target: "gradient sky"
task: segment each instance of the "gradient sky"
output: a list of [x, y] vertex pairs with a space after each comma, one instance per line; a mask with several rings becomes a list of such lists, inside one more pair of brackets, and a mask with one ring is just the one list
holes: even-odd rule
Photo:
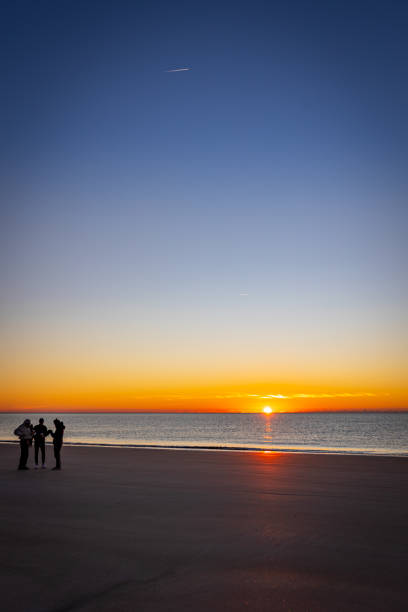
[[[274, 410], [407, 409], [407, 301], [408, 4], [391, 0], [227, 2], [17, 1], [3, 4], [0, 29], [1, 99], [1, 255], [2, 333], [0, 367], [0, 409], [206, 410], [253, 411], [268, 403]], [[186, 66], [190, 71], [168, 72]]]

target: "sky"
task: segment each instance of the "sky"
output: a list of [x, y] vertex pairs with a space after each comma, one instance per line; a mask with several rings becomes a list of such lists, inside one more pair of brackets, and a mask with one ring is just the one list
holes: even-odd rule
[[18, 0], [3, 4], [0, 31], [1, 108], [0, 171], [1, 232], [0, 245], [1, 330], [0, 411], [57, 410], [259, 411], [267, 403], [275, 411], [408, 409], [407, 263], [408, 91], [408, 4], [396, 0], [225, 2], [162, 2]]

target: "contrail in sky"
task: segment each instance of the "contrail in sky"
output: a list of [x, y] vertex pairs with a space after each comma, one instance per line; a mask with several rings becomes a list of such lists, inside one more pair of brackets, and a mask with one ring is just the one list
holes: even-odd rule
[[184, 68], [180, 68], [167, 70], [165, 72], [171, 73], [172, 72], [188, 71], [192, 69], [191, 68], [185, 67]]

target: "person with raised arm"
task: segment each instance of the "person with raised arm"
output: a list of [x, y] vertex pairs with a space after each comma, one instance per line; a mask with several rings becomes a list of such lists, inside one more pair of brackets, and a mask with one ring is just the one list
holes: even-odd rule
[[61, 461], [60, 454], [63, 443], [63, 439], [64, 431], [65, 427], [63, 422], [56, 418], [54, 421], [55, 429], [55, 433], [50, 430], [47, 432], [50, 433], [53, 439], [54, 450], [54, 454], [56, 462], [56, 466], [51, 470], [61, 470]]

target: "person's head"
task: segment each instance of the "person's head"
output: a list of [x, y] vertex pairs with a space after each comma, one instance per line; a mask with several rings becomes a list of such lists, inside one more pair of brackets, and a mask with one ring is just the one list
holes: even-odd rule
[[30, 419], [25, 419], [24, 421], [24, 425], [26, 426], [30, 426], [31, 424], [31, 423]]
[[39, 422], [42, 426], [44, 424], [44, 420], [45, 419], [41, 418], [40, 417]]
[[54, 422], [55, 427], [59, 427], [58, 426], [60, 422], [59, 419], [55, 418], [53, 422]]

